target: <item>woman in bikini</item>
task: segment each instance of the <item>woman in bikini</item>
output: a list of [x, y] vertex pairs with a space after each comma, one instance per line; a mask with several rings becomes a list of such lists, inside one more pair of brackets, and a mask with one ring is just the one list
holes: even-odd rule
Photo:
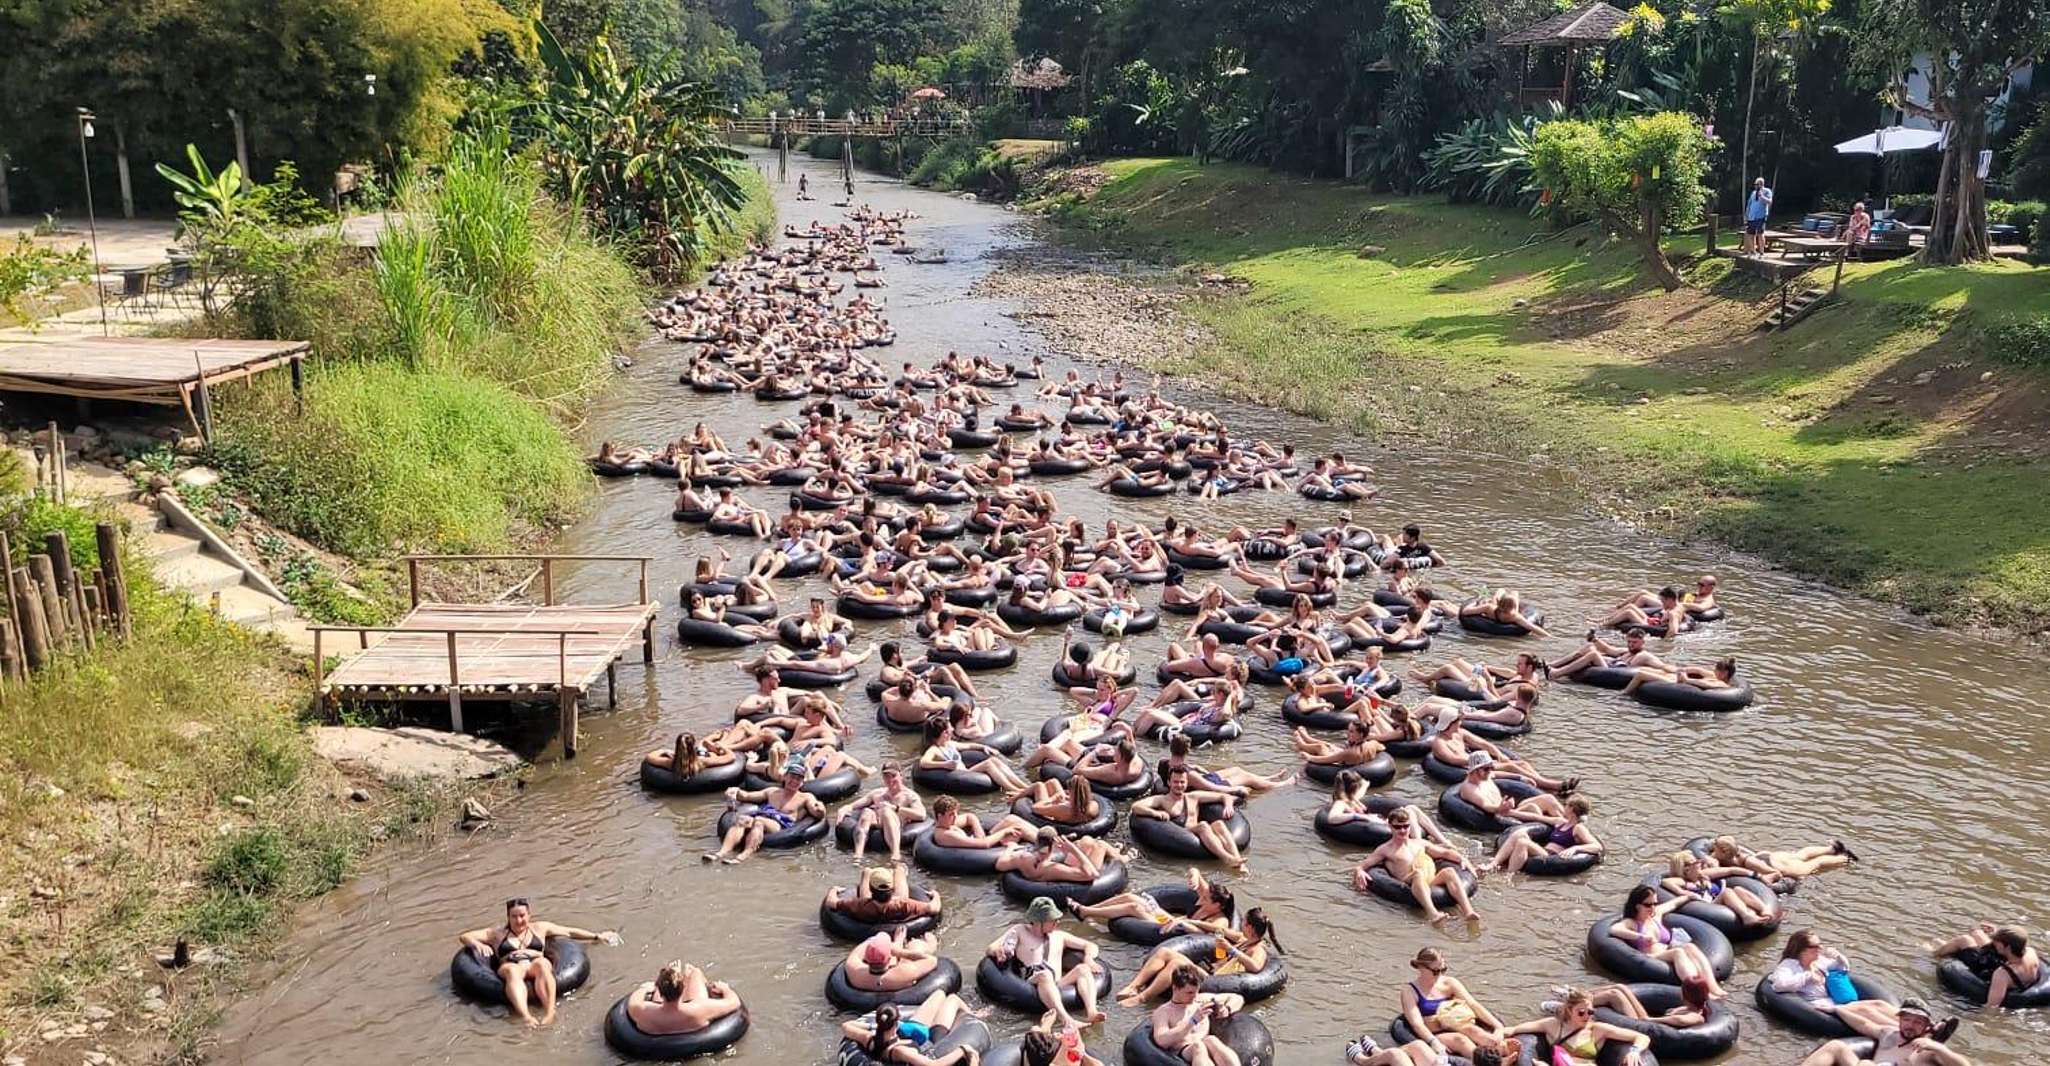
[[1856, 861], [1857, 856], [1838, 839], [1827, 845], [1805, 846], [1791, 850], [1757, 851], [1742, 847], [1733, 836], [1723, 835], [1713, 838], [1708, 847], [1709, 858], [1716, 864], [1745, 870], [1770, 885], [1789, 878], [1797, 879], [1841, 869]]
[[979, 1017], [989, 1013], [989, 1007], [980, 1012], [973, 1011], [957, 995], [938, 990], [909, 1012], [890, 1002], [879, 1007], [874, 1014], [844, 1022], [840, 1028], [844, 1039], [859, 1046], [869, 1062], [891, 1066], [979, 1066], [980, 1054], [967, 1043], [936, 1056], [926, 1052], [964, 1017]]
[[1168, 992], [1177, 970], [1190, 969], [1205, 977], [1258, 973], [1267, 967], [1270, 952], [1286, 954], [1275, 935], [1274, 925], [1262, 908], [1254, 907], [1246, 912], [1242, 925], [1237, 929], [1226, 928], [1213, 933], [1212, 953], [1194, 960], [1165, 945], [1153, 949], [1138, 972], [1117, 993], [1118, 1002], [1125, 1007], [1135, 1007]]
[[1567, 798], [1563, 805], [1566, 816], [1556, 824], [1546, 826], [1544, 835], [1534, 837], [1527, 833], [1508, 833], [1493, 859], [1493, 868], [1512, 873], [1521, 872], [1529, 861], [1535, 858], [1591, 855], [1600, 856], [1604, 846], [1586, 825], [1584, 819], [1591, 811], [1591, 803], [1583, 796], [1576, 795]]
[[[530, 1026], [548, 1025], [554, 1021], [556, 1005], [556, 980], [552, 961], [545, 955], [546, 941], [552, 937], [617, 944], [620, 937], [612, 931], [597, 932], [533, 919], [527, 899], [516, 897], [506, 902], [504, 924], [472, 930], [459, 935], [460, 944], [490, 965], [502, 981], [512, 1015]], [[542, 1015], [537, 1019], [530, 1008], [530, 1002], [539, 1006]]]
[[1692, 943], [1684, 929], [1672, 929], [1665, 924], [1664, 917], [1688, 902], [1688, 898], [1679, 895], [1660, 903], [1654, 886], [1641, 884], [1632, 888], [1627, 897], [1622, 917], [1610, 924], [1609, 935], [1627, 943], [1649, 958], [1670, 965], [1683, 989], [1690, 985], [1698, 986], [1709, 999], [1725, 998], [1727, 993], [1716, 976], [1711, 962], [1699, 946]]
[[1401, 991], [1400, 1013], [1410, 1030], [1440, 1055], [1458, 1055], [1489, 1066], [1516, 1062], [1522, 1043], [1507, 1032], [1503, 1023], [1456, 978], [1447, 975], [1448, 965], [1438, 948], [1422, 948], [1412, 960], [1413, 978]]
[[1177, 915], [1165, 910], [1151, 894], [1144, 892], [1124, 892], [1093, 905], [1070, 899], [1067, 906], [1079, 920], [1101, 924], [1120, 918], [1130, 918], [1158, 925], [1164, 937], [1200, 932], [1216, 933], [1233, 927], [1236, 922], [1236, 900], [1228, 887], [1211, 884], [1194, 866], [1187, 869], [1187, 882], [1195, 895], [1195, 901], [1188, 915]]
[[1724, 878], [1750, 875], [1740, 868], [1712, 866], [1701, 856], [1689, 851], [1678, 851], [1669, 855], [1669, 873], [1661, 882], [1661, 887], [1670, 893], [1725, 907], [1735, 914], [1740, 924], [1747, 927], [1773, 924], [1776, 920], [1773, 905], [1742, 885], [1725, 884]]
[[1551, 1016], [1520, 1024], [1508, 1030], [1510, 1037], [1542, 1036], [1552, 1049], [1552, 1066], [1594, 1066], [1607, 1044], [1626, 1044], [1630, 1047], [1615, 1059], [1619, 1066], [1639, 1066], [1650, 1046], [1650, 1036], [1595, 1020], [1593, 1001], [1588, 992], [1570, 988]]

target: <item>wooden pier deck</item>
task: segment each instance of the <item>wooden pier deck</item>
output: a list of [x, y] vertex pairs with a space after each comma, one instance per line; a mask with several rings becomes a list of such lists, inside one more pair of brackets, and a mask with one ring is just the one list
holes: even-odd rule
[[[653, 659], [653, 624], [660, 607], [648, 597], [646, 556], [418, 556], [407, 559], [412, 575], [412, 608], [396, 625], [384, 627], [313, 626], [316, 699], [320, 701], [447, 702], [452, 731], [463, 732], [463, 701], [557, 703], [565, 755], [576, 754], [579, 705], [601, 675], [609, 679], [629, 648], [638, 642], [648, 663]], [[422, 603], [418, 577], [421, 564], [482, 561], [539, 562], [543, 599], [541, 603]], [[640, 573], [638, 602], [602, 604], [555, 604], [553, 570], [561, 562], [638, 562]], [[325, 654], [332, 649], [346, 656], [333, 670], [326, 669]]]
[[290, 369], [295, 390], [303, 385], [302, 362], [311, 345], [303, 341], [65, 336], [0, 345], [0, 392], [31, 392], [76, 397], [83, 401], [113, 400], [183, 407], [203, 436], [211, 434], [209, 388], [283, 366]]

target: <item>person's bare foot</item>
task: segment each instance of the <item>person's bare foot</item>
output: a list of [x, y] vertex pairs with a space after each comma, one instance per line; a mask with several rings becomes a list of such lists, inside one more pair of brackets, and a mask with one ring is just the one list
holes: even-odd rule
[[1089, 1014], [1085, 1023], [1085, 1027], [1094, 1025], [1102, 1022], [1107, 1019], [1107, 1014], [1099, 1009]]
[[1441, 925], [1448, 919], [1448, 915], [1442, 912], [1434, 910], [1429, 910], [1426, 916], [1429, 924], [1436, 925]]
[[740, 859], [736, 857], [725, 856], [720, 858], [720, 862], [727, 865], [739, 865]]
[[719, 859], [719, 855], [715, 852], [707, 851], [701, 855], [701, 861], [706, 862], [714, 862]]

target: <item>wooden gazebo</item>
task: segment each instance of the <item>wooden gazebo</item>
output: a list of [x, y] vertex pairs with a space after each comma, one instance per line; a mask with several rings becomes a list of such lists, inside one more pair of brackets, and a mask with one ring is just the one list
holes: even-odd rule
[[[1585, 46], [1602, 47], [1614, 39], [1630, 17], [1626, 12], [1601, 0], [1594, 0], [1504, 36], [1496, 44], [1505, 47], [1523, 47], [1523, 55], [1519, 73], [1519, 102], [1526, 104], [1546, 99], [1557, 100], [1562, 106], [1571, 107], [1576, 51]], [[1564, 73], [1561, 85], [1535, 88], [1526, 87], [1523, 80], [1528, 76], [1532, 48], [1564, 48]]]

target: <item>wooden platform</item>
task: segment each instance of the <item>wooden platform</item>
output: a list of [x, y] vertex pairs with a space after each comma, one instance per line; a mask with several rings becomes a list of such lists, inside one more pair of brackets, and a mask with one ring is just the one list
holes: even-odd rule
[[[660, 607], [647, 599], [646, 558], [554, 556], [411, 557], [414, 607], [395, 625], [386, 627], [313, 626], [316, 699], [324, 706], [331, 701], [447, 702], [452, 731], [462, 732], [464, 699], [504, 702], [555, 702], [561, 711], [564, 752], [574, 755], [577, 741], [577, 705], [601, 676], [609, 676], [630, 647], [640, 644], [645, 660], [653, 661], [653, 624]], [[419, 566], [424, 562], [509, 560], [540, 562], [544, 603], [440, 603], [419, 601]], [[639, 562], [641, 569], [638, 603], [576, 605], [553, 603], [554, 564], [567, 561]], [[327, 669], [326, 654], [346, 656], [333, 670]]]
[[76, 336], [0, 346], [0, 391], [24, 391], [178, 405], [200, 384], [216, 385], [286, 365], [297, 365], [311, 346], [307, 342]]
[[203, 437], [212, 435], [209, 388], [289, 365], [295, 391], [303, 386], [302, 362], [311, 345], [303, 341], [67, 336], [0, 345], [0, 392], [31, 392], [76, 397], [83, 401], [112, 400], [182, 407]]

